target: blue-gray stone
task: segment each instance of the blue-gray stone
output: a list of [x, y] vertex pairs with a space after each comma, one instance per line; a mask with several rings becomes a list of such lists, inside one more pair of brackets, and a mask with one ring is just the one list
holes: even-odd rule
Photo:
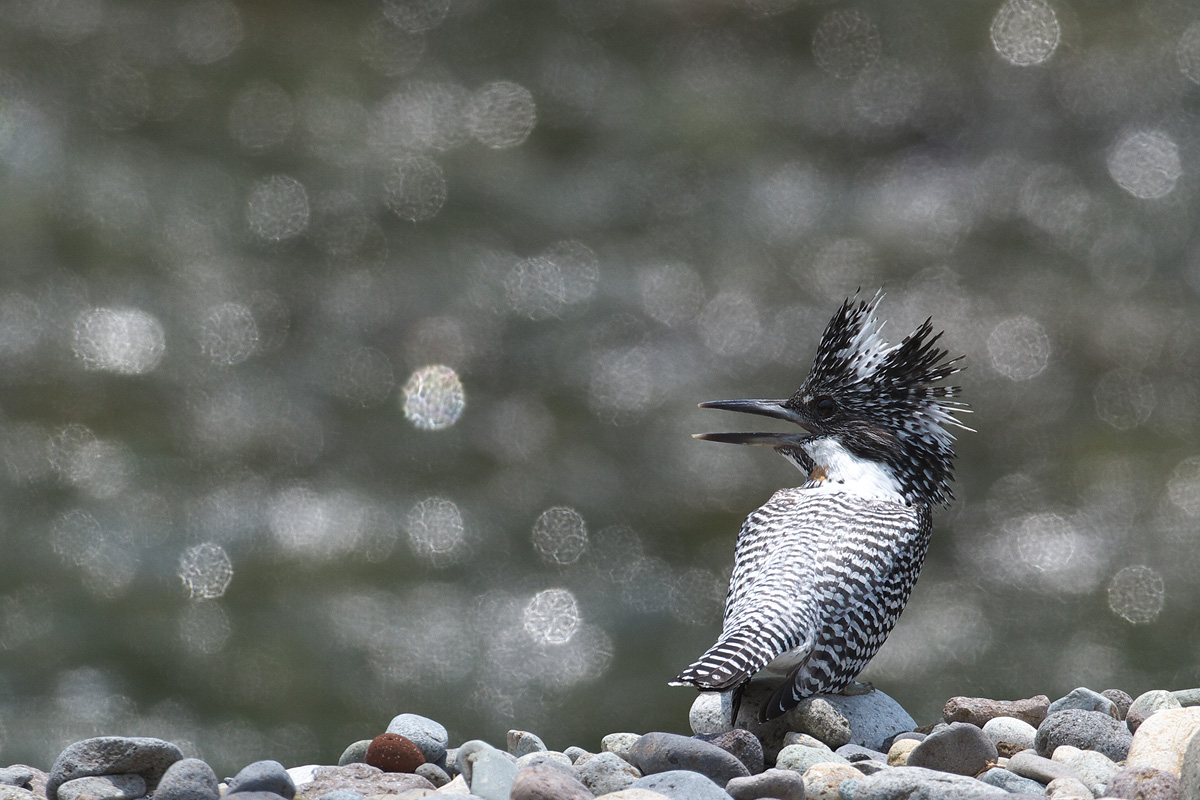
[[762, 772], [765, 768], [765, 757], [762, 744], [756, 736], [743, 729], [733, 729], [722, 733], [703, 735], [698, 735], [694, 738], [711, 743], [730, 753], [740, 760], [752, 775]]
[[627, 788], [642, 776], [642, 772], [626, 760], [611, 752], [602, 752], [592, 756], [575, 768], [578, 777], [592, 793], [598, 796]]
[[421, 750], [426, 762], [439, 763], [446, 751], [449, 739], [447, 730], [442, 724], [423, 716], [410, 713], [404, 713], [393, 717], [385, 732], [402, 735], [414, 743]]
[[1200, 705], [1200, 688], [1187, 689], [1174, 691], [1172, 694], [1182, 707], [1190, 707]]
[[1003, 789], [989, 785], [970, 777], [918, 767], [902, 766], [874, 774], [852, 782], [844, 781], [839, 790], [839, 800], [896, 800], [901, 797], [910, 800], [995, 800], [1012, 797]]
[[486, 800], [509, 800], [513, 782], [516, 777], [518, 770], [510, 755], [480, 740], [471, 740], [458, 747], [457, 764], [472, 793]]
[[344, 766], [351, 763], [366, 763], [366, 756], [367, 750], [372, 740], [367, 739], [354, 742], [345, 749], [337, 762], [339, 766]]
[[803, 779], [800, 774], [791, 770], [772, 768], [761, 773], [747, 777], [731, 779], [726, 786], [726, 792], [735, 800], [758, 800], [762, 798], [771, 798], [775, 800], [805, 800], [805, 795]]
[[414, 774], [426, 778], [435, 788], [439, 788], [450, 782], [451, 778], [448, 773], [436, 764], [427, 762], [416, 768]]
[[145, 780], [147, 792], [153, 792], [163, 774], [169, 766], [183, 757], [179, 747], [158, 738], [109, 736], [92, 738], [71, 744], [59, 754], [50, 771], [46, 789], [47, 800], [57, 800], [57, 788], [69, 780], [95, 775], [138, 774]]
[[125, 774], [123, 775], [102, 775], [82, 777], [65, 782], [58, 789], [59, 800], [136, 800], [146, 795], [146, 786], [143, 778], [136, 774]]
[[28, 789], [35, 774], [33, 768], [19, 765], [15, 765], [10, 767], [0, 768], [0, 784], [9, 785]]
[[689, 770], [704, 775], [722, 787], [732, 778], [749, 776], [750, 772], [737, 757], [715, 745], [698, 739], [664, 732], [653, 732], [645, 735], [630, 749], [629, 762], [647, 775], [675, 770]]
[[1001, 788], [1011, 793], [1019, 792], [1037, 794], [1044, 794], [1045, 786], [1037, 781], [1017, 774], [1007, 769], [999, 768], [992, 768], [980, 776], [979, 780], [990, 785]]
[[910, 752], [906, 764], [911, 767], [922, 767], [972, 777], [978, 774], [997, 758], [997, 749], [978, 726], [964, 722], [953, 722], [945, 728], [931, 733]]
[[1022, 751], [1012, 756], [1008, 762], [1008, 770], [1018, 775], [1035, 780], [1043, 784], [1047, 784], [1056, 779], [1065, 777], [1078, 778], [1073, 769], [1066, 765], [1038, 755], [1032, 751]]
[[732, 800], [731, 796], [723, 789], [704, 775], [688, 770], [669, 770], [640, 778], [628, 787], [632, 789], [645, 789], [659, 793], [672, 800]]
[[234, 777], [226, 779], [227, 788], [226, 794], [250, 792], [270, 792], [291, 800], [295, 797], [296, 787], [291, 777], [280, 762], [272, 760], [260, 760], [244, 767]]
[[516, 730], [509, 730], [507, 736], [507, 748], [509, 753], [519, 758], [520, 757], [535, 752], [544, 751], [548, 749], [540, 737], [528, 731]]
[[203, 760], [192, 758], [185, 758], [172, 764], [163, 775], [154, 793], [155, 800], [217, 800], [220, 794], [217, 776], [211, 767]]
[[1095, 711], [1107, 714], [1115, 719], [1120, 719], [1119, 709], [1113, 701], [1099, 693], [1085, 687], [1078, 687], [1063, 697], [1052, 702], [1047, 711], [1047, 715], [1065, 710], [1072, 709]]
[[1048, 757], [1061, 745], [1070, 745], [1081, 749], [1096, 750], [1114, 761], [1123, 761], [1126, 757], [1133, 737], [1126, 724], [1104, 713], [1077, 709], [1068, 709], [1047, 716], [1040, 725], [1035, 740], [1037, 754]]

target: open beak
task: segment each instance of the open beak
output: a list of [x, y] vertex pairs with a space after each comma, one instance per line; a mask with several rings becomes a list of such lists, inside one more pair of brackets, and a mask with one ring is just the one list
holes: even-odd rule
[[[807, 429], [799, 414], [786, 406], [784, 400], [745, 399], [737, 400], [715, 401], [700, 403], [698, 407], [734, 411], [765, 416], [788, 421]], [[779, 433], [758, 432], [754, 433], [714, 433], [694, 434], [693, 438], [704, 440], [738, 444], [761, 445], [776, 447], [794, 447], [810, 437], [810, 433]]]

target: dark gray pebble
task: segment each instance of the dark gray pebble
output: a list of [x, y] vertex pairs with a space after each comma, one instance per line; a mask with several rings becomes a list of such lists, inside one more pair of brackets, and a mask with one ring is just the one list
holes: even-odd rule
[[136, 774], [126, 774], [122, 775], [106, 775], [88, 776], [67, 781], [58, 788], [59, 800], [135, 800], [146, 795], [146, 786], [143, 778]]
[[203, 760], [192, 758], [185, 758], [172, 764], [163, 775], [154, 794], [155, 800], [216, 800], [220, 794], [217, 776], [212, 768]]
[[733, 729], [724, 733], [696, 736], [695, 738], [711, 743], [733, 755], [744, 764], [751, 775], [758, 774], [765, 769], [764, 751], [761, 741], [752, 733], [744, 729]]
[[868, 760], [878, 761], [886, 764], [887, 760], [887, 754], [855, 744], [847, 744], [838, 748], [834, 752], [846, 759], [852, 764], [856, 764], [861, 761]]
[[344, 750], [337, 763], [341, 766], [352, 763], [365, 763], [367, 751], [372, 740], [368, 739], [364, 739], [353, 743]]
[[1115, 762], [1126, 759], [1133, 736], [1124, 723], [1105, 713], [1085, 710], [1070, 709], [1048, 715], [1039, 727], [1035, 739], [1035, 746], [1038, 754], [1047, 757], [1051, 756], [1056, 748], [1062, 745], [1071, 745], [1082, 749], [1098, 751]]
[[437, 765], [432, 763], [426, 762], [415, 769], [414, 774], [424, 777], [432, 783], [436, 789], [444, 785], [450, 782], [451, 778], [447, 772]]
[[1104, 793], [1107, 797], [1120, 798], [1127, 800], [1177, 800], [1180, 796], [1180, 779], [1172, 773], [1145, 766], [1123, 768], [1110, 780]]
[[990, 762], [994, 762], [997, 757], [997, 748], [980, 728], [969, 723], [955, 722], [943, 729], [930, 734], [910, 752], [907, 763], [911, 767], [922, 767], [972, 777], [983, 771]]
[[735, 800], [758, 800], [768, 798], [775, 800], [805, 800], [803, 777], [795, 771], [772, 768], [756, 775], [731, 779], [726, 786], [726, 792]]
[[704, 775], [688, 770], [669, 770], [664, 772], [648, 775], [634, 782], [629, 788], [639, 788], [657, 792], [672, 800], [732, 800], [727, 792]]
[[980, 775], [979, 780], [990, 785], [998, 787], [1010, 792], [1021, 792], [1035, 794], [1044, 794], [1045, 787], [1041, 782], [1020, 775], [1007, 769], [999, 768], [993, 768]]
[[1118, 719], [1124, 719], [1133, 699], [1129, 694], [1119, 689], [1106, 689], [1100, 693], [1112, 701], [1117, 708], [1119, 715]]
[[270, 792], [291, 800], [295, 797], [296, 787], [291, 777], [280, 762], [272, 760], [261, 760], [247, 765], [233, 777], [226, 780], [228, 794], [250, 792]]
[[1107, 714], [1115, 719], [1120, 719], [1120, 713], [1115, 703], [1100, 693], [1085, 687], [1078, 687], [1065, 696], [1052, 702], [1047, 710], [1047, 714], [1053, 714], [1063, 710], [1074, 709], [1096, 711]]
[[509, 796], [510, 800], [592, 800], [595, 796], [585, 785], [571, 775], [569, 771], [549, 764], [540, 764], [529, 768], [520, 770], [513, 781]]
[[92, 775], [116, 775], [134, 773], [143, 777], [148, 792], [153, 792], [163, 774], [169, 766], [183, 757], [179, 747], [158, 738], [109, 736], [89, 739], [71, 744], [59, 754], [51, 769], [46, 788], [47, 800], [57, 800], [57, 788], [69, 780]]
[[675, 770], [689, 770], [706, 776], [718, 785], [723, 787], [731, 778], [748, 776], [750, 772], [742, 762], [730, 753], [713, 744], [693, 738], [664, 732], [652, 732], [643, 736], [630, 750], [629, 761], [645, 775], [650, 775]]
[[1015, 796], [1002, 789], [965, 776], [918, 767], [904, 766], [880, 772], [856, 781], [843, 783], [838, 796], [844, 800], [895, 800], [899, 798], [919, 798], [927, 800], [1011, 800]]

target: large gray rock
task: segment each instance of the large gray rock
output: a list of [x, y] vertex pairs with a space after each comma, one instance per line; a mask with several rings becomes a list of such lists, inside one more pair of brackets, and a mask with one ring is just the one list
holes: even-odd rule
[[910, 752], [906, 765], [912, 767], [922, 767], [972, 777], [982, 772], [990, 762], [994, 763], [997, 757], [997, 748], [979, 727], [964, 722], [955, 722], [940, 730], [931, 733]]
[[1011, 796], [1005, 790], [965, 776], [917, 767], [898, 767], [863, 778], [851, 784], [843, 784], [846, 788], [844, 800], [896, 800], [901, 797], [907, 800], [997, 800]]
[[698, 773], [687, 770], [672, 770], [643, 777], [631, 785], [630, 789], [647, 789], [665, 796], [670, 800], [733, 800], [727, 792], [708, 778]]
[[154, 800], [217, 800], [220, 794], [217, 776], [211, 767], [203, 760], [192, 758], [186, 758], [172, 764], [163, 775], [154, 794]]
[[762, 744], [752, 733], [743, 729], [733, 729], [723, 733], [697, 736], [696, 738], [713, 744], [730, 753], [740, 760], [752, 775], [762, 772], [765, 768], [765, 759]]
[[439, 762], [446, 752], [448, 741], [448, 733], [445, 727], [436, 721], [420, 715], [409, 713], [404, 713], [393, 717], [385, 732], [402, 735], [413, 742], [421, 750], [426, 762]]
[[1067, 695], [1052, 702], [1048, 709], [1047, 714], [1051, 714], [1068, 709], [1076, 709], [1103, 712], [1116, 719], [1122, 719], [1118, 706], [1110, 699], [1095, 691], [1085, 687], [1080, 687], [1073, 690]]
[[226, 781], [228, 794], [251, 792], [271, 792], [290, 800], [295, 796], [296, 788], [291, 777], [280, 762], [272, 760], [261, 760], [247, 765], [234, 776]]
[[1114, 761], [1124, 760], [1129, 751], [1133, 737], [1124, 723], [1102, 712], [1072, 709], [1048, 715], [1039, 727], [1035, 740], [1035, 746], [1039, 755], [1049, 757], [1060, 745], [1070, 745], [1081, 749], [1096, 750]]
[[163, 774], [169, 766], [182, 758], [182, 753], [177, 746], [161, 739], [146, 737], [123, 737], [112, 736], [87, 739], [70, 745], [60, 753], [50, 771], [46, 787], [47, 800], [58, 800], [57, 789], [66, 781], [93, 775], [107, 775], [138, 774], [145, 780], [147, 792], [153, 792]]
[[1186, 750], [1194, 736], [1200, 731], [1200, 707], [1186, 707], [1160, 711], [1147, 719], [1139, 728], [1128, 751], [1126, 762], [1127, 766], [1148, 766], [1181, 775]]
[[677, 770], [689, 770], [706, 776], [719, 786], [724, 786], [731, 778], [748, 776], [750, 772], [737, 757], [715, 745], [699, 739], [663, 732], [654, 732], [644, 735], [629, 751], [629, 762], [645, 775]]

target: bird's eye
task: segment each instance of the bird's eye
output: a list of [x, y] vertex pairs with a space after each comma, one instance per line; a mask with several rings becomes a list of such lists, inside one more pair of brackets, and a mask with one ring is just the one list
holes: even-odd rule
[[837, 403], [830, 397], [824, 396], [815, 400], [813, 408], [816, 414], [820, 419], [828, 419], [837, 411]]

